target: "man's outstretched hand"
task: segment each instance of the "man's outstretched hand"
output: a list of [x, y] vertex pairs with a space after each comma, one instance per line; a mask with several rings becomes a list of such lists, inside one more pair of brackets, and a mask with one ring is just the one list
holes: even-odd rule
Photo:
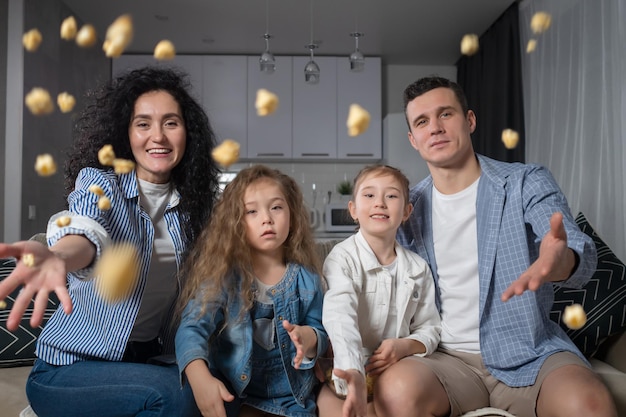
[[501, 295], [501, 299], [504, 303], [516, 295], [520, 295], [527, 290], [535, 291], [543, 284], [547, 282], [563, 281], [570, 276], [576, 263], [576, 256], [573, 251], [567, 245], [567, 235], [563, 223], [563, 215], [557, 211], [551, 216], [550, 223], [550, 229], [543, 238], [540, 245], [539, 256], [536, 261], [509, 286]]

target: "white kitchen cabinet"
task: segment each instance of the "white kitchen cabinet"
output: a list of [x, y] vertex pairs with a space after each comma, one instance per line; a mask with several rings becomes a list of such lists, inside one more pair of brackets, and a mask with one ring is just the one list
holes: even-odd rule
[[[360, 72], [350, 72], [348, 58], [338, 58], [337, 65], [337, 93], [338, 113], [337, 136], [338, 159], [377, 160], [382, 158], [381, 93], [381, 60], [377, 57], [366, 57], [364, 70]], [[358, 104], [370, 112], [371, 120], [368, 130], [362, 134], [355, 137], [348, 136], [346, 124], [350, 105], [354, 103]]]
[[173, 60], [161, 61], [157, 60], [151, 55], [134, 55], [121, 55], [120, 57], [112, 59], [112, 73], [113, 77], [126, 70], [138, 68], [149, 65], [157, 67], [163, 67], [172, 68], [183, 71], [189, 76], [189, 80], [191, 84], [191, 93], [202, 105], [203, 87], [203, 57], [194, 55], [176, 55]]
[[[292, 159], [292, 57], [284, 56], [276, 56], [276, 70], [270, 74], [259, 71], [259, 56], [247, 56], [248, 66], [247, 70], [248, 78], [247, 133], [248, 131], [247, 158], [260, 160], [269, 159]], [[258, 116], [255, 106], [257, 90], [261, 88], [265, 88], [278, 96], [279, 104], [275, 112], [266, 116]]]
[[240, 145], [240, 155], [247, 156], [247, 105], [248, 101], [247, 88], [247, 56], [219, 55], [208, 55], [203, 57], [203, 104], [219, 143], [226, 139], [236, 140]]
[[306, 84], [304, 74], [304, 67], [310, 59], [309, 55], [300, 57], [293, 57], [293, 113], [292, 117], [293, 123], [293, 159], [336, 159], [337, 152], [337, 57], [314, 57], [315, 62], [320, 66], [320, 80], [318, 84]]

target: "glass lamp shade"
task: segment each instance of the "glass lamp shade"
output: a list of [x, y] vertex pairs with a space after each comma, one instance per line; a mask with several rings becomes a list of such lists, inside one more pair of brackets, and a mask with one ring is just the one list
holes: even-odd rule
[[269, 73], [273, 73], [275, 70], [275, 65], [276, 65], [274, 56], [269, 50], [265, 50], [267, 51], [263, 52], [259, 59], [260, 69], [263, 72]]
[[304, 72], [305, 76], [305, 82], [309, 84], [315, 84], [319, 83], [320, 75], [320, 69], [317, 63], [311, 59], [305, 66]]
[[354, 72], [359, 72], [363, 70], [365, 65], [365, 58], [363, 54], [357, 49], [355, 51], [351, 53], [349, 57], [350, 65], [350, 70]]

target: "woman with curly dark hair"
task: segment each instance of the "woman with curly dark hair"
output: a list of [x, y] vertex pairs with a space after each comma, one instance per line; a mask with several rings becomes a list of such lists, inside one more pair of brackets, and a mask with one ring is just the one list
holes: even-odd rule
[[[171, 69], [147, 67], [123, 74], [88, 95], [90, 101], [76, 122], [74, 142], [65, 167], [68, 209], [50, 218], [47, 233], [48, 247], [31, 241], [0, 246], [0, 257], [15, 257], [18, 261], [14, 272], [0, 284], [0, 300], [21, 284], [23, 288], [7, 321], [7, 328], [15, 330], [32, 297], [36, 301], [31, 326], [40, 326], [49, 292], [55, 291], [62, 306], [50, 318], [37, 341], [37, 359], [25, 388], [32, 408], [40, 416], [182, 416], [199, 414], [188, 386], [181, 388], [176, 366], [167, 360], [173, 356], [174, 310], [181, 284], [178, 270], [208, 218], [218, 195], [218, 168], [210, 155], [216, 140], [205, 112], [189, 93], [189, 85], [183, 74]], [[106, 289], [102, 264], [97, 262], [106, 251], [123, 243], [132, 247], [138, 273], [126, 292], [113, 296], [119, 288]], [[131, 170], [117, 170], [118, 161], [129, 163]]]

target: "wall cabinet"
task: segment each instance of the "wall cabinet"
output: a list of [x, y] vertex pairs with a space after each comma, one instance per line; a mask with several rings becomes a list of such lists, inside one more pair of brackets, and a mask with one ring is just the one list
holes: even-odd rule
[[247, 78], [247, 58], [242, 56], [208, 55], [209, 56], [196, 57], [202, 60], [203, 67], [203, 86], [202, 103], [206, 111], [219, 143], [226, 139], [236, 140], [240, 145], [240, 155], [248, 156], [247, 106], [248, 102], [246, 76]]
[[[365, 61], [365, 68], [360, 72], [351, 72], [349, 66], [349, 60], [345, 58], [337, 58], [337, 92], [338, 118], [337, 141], [338, 149], [337, 159], [372, 159], [377, 160], [382, 158], [382, 135], [381, 84], [381, 62], [379, 57], [367, 57]], [[348, 136], [346, 123], [350, 105], [354, 103], [359, 104], [370, 113], [371, 118], [368, 130], [362, 134], [355, 137]]]
[[315, 62], [320, 66], [320, 80], [318, 84], [309, 84], [305, 82], [304, 71], [305, 65], [309, 62], [310, 57], [293, 57], [293, 112], [292, 116], [293, 124], [293, 159], [336, 159], [337, 155], [337, 72], [336, 57], [315, 57]]
[[[311, 57], [305, 56], [276, 56], [276, 71], [270, 75], [259, 70], [258, 56], [214, 55], [177, 55], [173, 61], [155, 61], [151, 55], [123, 55], [113, 61], [113, 76], [124, 70], [149, 64], [178, 67], [189, 73], [193, 88], [193, 93], [206, 110], [219, 143], [225, 139], [233, 139], [241, 144], [240, 157], [244, 160], [340, 160], [373, 161], [382, 159], [381, 68], [381, 59], [376, 57], [367, 57], [364, 71], [355, 73], [350, 71], [348, 58], [344, 57], [314, 57], [320, 68], [320, 82], [312, 86], [304, 82], [304, 67]], [[348, 137], [346, 123], [351, 103], [357, 103], [369, 111], [371, 116], [370, 126], [366, 132], [356, 137]], [[278, 108], [273, 114], [262, 117], [257, 115], [255, 104], [257, 91], [261, 88], [267, 89], [278, 95], [280, 101]]]
[[[247, 157], [253, 159], [292, 159], [292, 57], [284, 56], [276, 56], [276, 70], [270, 74], [259, 71], [259, 56], [247, 56], [247, 76], [248, 96], [247, 113], [248, 147]], [[262, 117], [258, 116], [255, 106], [257, 91], [261, 88], [265, 88], [278, 96], [279, 100], [278, 108], [274, 113]]]

